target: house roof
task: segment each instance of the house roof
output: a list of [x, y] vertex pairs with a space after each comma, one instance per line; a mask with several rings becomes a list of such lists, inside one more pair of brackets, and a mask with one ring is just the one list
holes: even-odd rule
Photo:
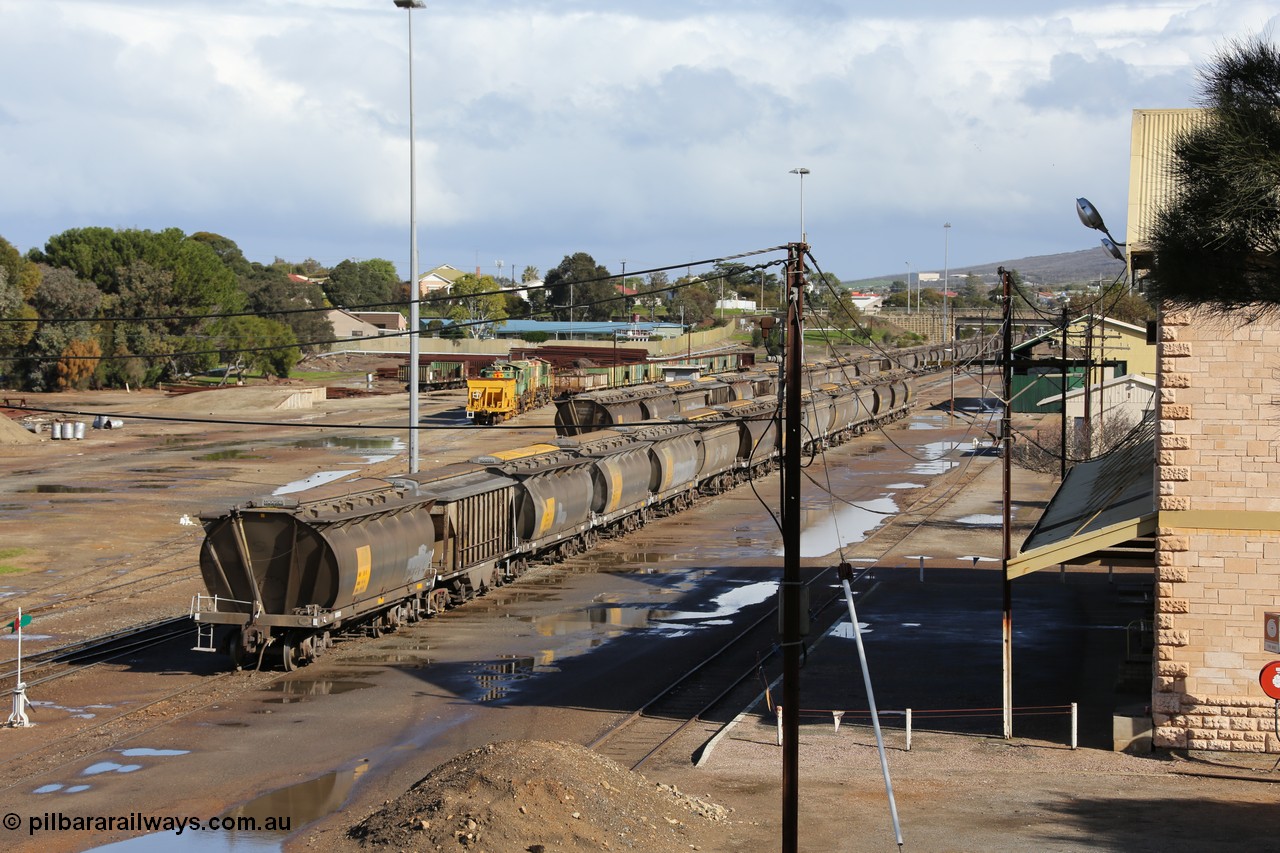
[[[1068, 324], [1070, 329], [1084, 328], [1090, 325], [1096, 325], [1109, 326], [1123, 331], [1127, 331], [1136, 336], [1141, 336], [1145, 341], [1146, 329], [1135, 325], [1103, 316], [1091, 315], [1082, 315]], [[1026, 339], [1014, 347], [1016, 352], [1033, 346], [1047, 339], [1053, 339], [1062, 335], [1061, 329], [1051, 329]]]
[[1071, 469], [1017, 555], [1008, 562], [1007, 576], [1012, 579], [1058, 564], [1153, 565], [1157, 517], [1154, 486], [1155, 438], [1149, 431], [1144, 439], [1116, 450], [1099, 459], [1077, 464]]
[[442, 264], [420, 275], [419, 280], [423, 279], [433, 277], [452, 283], [456, 281], [466, 273], [447, 264]]
[[[1091, 386], [1090, 391], [1093, 392], [1114, 387], [1118, 385], [1130, 384], [1143, 387], [1154, 394], [1157, 382], [1139, 374], [1124, 374], [1095, 384]], [[1035, 405], [1042, 406], [1062, 400], [1063, 394], [1054, 394], [1040, 401]], [[1069, 391], [1065, 396], [1069, 399], [1085, 396], [1085, 388], [1081, 387]]]

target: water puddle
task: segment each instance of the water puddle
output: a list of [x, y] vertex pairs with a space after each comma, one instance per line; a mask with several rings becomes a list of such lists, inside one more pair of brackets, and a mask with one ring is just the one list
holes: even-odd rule
[[159, 832], [91, 849], [119, 853], [159, 853], [176, 849], [198, 853], [232, 853], [280, 851], [287, 836], [306, 825], [341, 809], [359, 779], [371, 766], [365, 761], [353, 768], [331, 772], [315, 779], [271, 791], [243, 805], [235, 807], [219, 816], [223, 821], [234, 821], [237, 826], [256, 826], [256, 830], [222, 828], [219, 832]]
[[[835, 625], [829, 632], [828, 636], [843, 639], [855, 639], [852, 623], [845, 619]], [[869, 623], [859, 621], [858, 625], [859, 633], [864, 636], [873, 632]]]
[[283, 694], [278, 697], [270, 698], [262, 701], [269, 703], [284, 704], [298, 703], [314, 696], [337, 695], [372, 687], [372, 683], [352, 680], [309, 679], [305, 680], [287, 680], [270, 685], [266, 690]]
[[[800, 553], [801, 558], [820, 557], [834, 553], [844, 546], [864, 540], [869, 532], [898, 512], [897, 504], [890, 498], [879, 498], [868, 501], [862, 501], [855, 505], [839, 505], [834, 511], [829, 508], [802, 510]], [[776, 556], [784, 555], [784, 549], [777, 548], [772, 552]]]
[[34, 790], [32, 794], [47, 794], [57, 792], [68, 794], [79, 793], [90, 789], [92, 786], [85, 784], [66, 786], [60, 783], [51, 783], [40, 787]]
[[[33, 711], [37, 709], [44, 711], [62, 711], [68, 714], [71, 718], [80, 719], [95, 719], [98, 711], [111, 709], [117, 706], [106, 704], [90, 704], [82, 706], [66, 706], [43, 700], [30, 700]], [[23, 640], [30, 639], [30, 635], [24, 633]]]
[[432, 658], [424, 657], [410, 653], [389, 652], [379, 653], [350, 658], [347, 662], [356, 665], [379, 664], [391, 664], [410, 669], [420, 669], [430, 666], [433, 662]]
[[886, 488], [897, 490], [905, 490], [923, 488], [923, 484], [907, 482], [903, 482], [899, 483], [889, 484]]
[[90, 776], [111, 772], [126, 773], [130, 773], [142, 769], [142, 764], [121, 764], [109, 761], [98, 762], [81, 771], [81, 775]]
[[260, 459], [267, 458], [262, 455], [251, 453], [245, 450], [233, 448], [208, 453], [191, 457], [197, 461], [215, 461]]
[[918, 447], [913, 455], [917, 460], [917, 464], [912, 467], [909, 473], [920, 475], [938, 475], [943, 474], [958, 466], [959, 462], [946, 457], [961, 446], [958, 442], [949, 441], [927, 443]]
[[988, 514], [973, 514], [957, 519], [956, 523], [966, 525], [985, 527], [1000, 527], [1004, 524], [1002, 515]]
[[708, 602], [712, 609], [708, 611], [671, 611], [661, 620], [652, 620], [659, 624], [653, 626], [667, 631], [677, 623], [680, 629], [701, 627], [711, 623], [723, 624], [723, 620], [738, 613], [745, 608], [768, 600], [775, 596], [778, 586], [778, 581], [763, 581], [744, 584], [715, 597]]
[[401, 438], [393, 436], [379, 437], [355, 436], [336, 436], [317, 439], [310, 439], [294, 442], [292, 446], [301, 449], [331, 449], [335, 448], [350, 451], [355, 451], [364, 457], [366, 464], [372, 464], [392, 459], [407, 449], [406, 442]]
[[163, 749], [139, 747], [119, 750], [120, 754], [126, 757], [166, 757], [190, 754], [190, 750], [174, 749]]
[[478, 663], [472, 671], [474, 680], [483, 692], [475, 700], [480, 703], [491, 702], [508, 697], [516, 683], [533, 678], [537, 670], [535, 658], [531, 656], [500, 655], [496, 661]]
[[670, 617], [674, 611], [637, 606], [628, 606], [612, 603], [602, 603], [571, 611], [540, 617], [525, 617], [524, 621], [530, 622], [539, 636], [564, 636], [580, 633], [595, 633], [606, 639], [622, 635], [631, 630], [647, 628]]
[[592, 563], [601, 573], [616, 572], [625, 572], [637, 570], [647, 567], [674, 562], [680, 558], [676, 553], [643, 552], [611, 552], [591, 556]]

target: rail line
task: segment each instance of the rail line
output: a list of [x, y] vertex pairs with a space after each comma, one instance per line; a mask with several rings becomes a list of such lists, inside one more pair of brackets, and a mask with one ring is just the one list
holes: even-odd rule
[[[755, 677], [776, 653], [776, 629], [778, 609], [776, 605], [661, 690], [630, 715], [614, 723], [586, 746], [635, 771], [670, 745], [679, 735], [697, 725], [706, 723], [706, 716], [741, 692], [741, 688]], [[812, 633], [820, 635], [843, 616], [843, 611], [831, 606], [841, 601], [843, 593], [833, 594], [811, 609]], [[834, 575], [834, 568], [824, 568], [805, 581], [808, 588], [815, 589]], [[871, 569], [863, 569], [855, 576], [855, 584], [871, 577]], [[709, 728], [719, 729], [719, 724], [709, 724]]]
[[[150, 622], [25, 656], [23, 662], [24, 680], [29, 687], [41, 684], [82, 671], [94, 665], [167, 642], [176, 638], [189, 635], [191, 630], [189, 616], [183, 615]], [[59, 664], [83, 664], [41, 678], [31, 679], [29, 674], [47, 671]], [[16, 658], [4, 662], [5, 667], [13, 664], [15, 668], [0, 672], [0, 681], [17, 677]]]
[[[707, 725], [708, 737], [719, 724], [706, 724], [706, 716], [743, 690], [739, 689], [764, 669], [765, 663], [776, 654], [776, 606], [664, 688], [627, 717], [616, 721], [587, 746], [634, 771], [667, 748], [679, 735], [700, 724]], [[868, 533], [863, 542], [875, 541], [883, 555], [909, 537], [946, 504], [939, 498], [972, 482], [983, 469], [966, 468], [953, 477], [944, 477], [888, 523]], [[811, 636], [820, 635], [844, 615], [844, 610], [830, 606], [843, 600], [842, 592], [833, 594], [811, 610]], [[835, 573], [831, 567], [815, 573], [805, 584], [812, 590]], [[871, 569], [864, 567], [855, 576], [855, 584], [872, 578]], [[768, 649], [762, 656], [757, 650]]]

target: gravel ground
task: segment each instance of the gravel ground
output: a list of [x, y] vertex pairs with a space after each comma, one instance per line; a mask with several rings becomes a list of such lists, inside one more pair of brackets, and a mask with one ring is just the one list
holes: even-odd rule
[[[184, 604], [200, 585], [192, 566], [199, 530], [179, 524], [182, 515], [234, 501], [333, 465], [333, 451], [291, 447], [262, 454], [263, 428], [162, 424], [131, 423], [117, 434], [98, 432], [82, 443], [30, 441], [9, 431], [0, 460], [6, 507], [0, 518], [1, 547], [25, 549], [18, 560], [26, 570], [3, 578], [11, 598], [32, 606], [141, 577], [153, 581], [85, 600], [90, 606], [37, 617], [40, 629], [63, 640], [186, 609]], [[387, 791], [382, 805], [349, 804], [346, 811], [287, 845], [288, 849], [537, 850], [769, 850], [781, 846], [780, 757], [773, 720], [755, 711], [732, 728], [699, 769], [686, 759], [701, 743], [690, 743], [640, 778], [568, 743], [504, 742], [464, 754], [433, 774], [431, 765], [415, 769], [422, 782], [407, 793]], [[1137, 757], [1089, 747], [1071, 752], [1061, 742], [917, 731], [909, 753], [898, 729], [889, 726], [887, 752], [906, 850], [931, 851], [1024, 851], [1273, 849], [1277, 826], [1274, 756], [1163, 753]], [[801, 851], [897, 850], [874, 739], [866, 726], [807, 721], [801, 729]], [[306, 423], [398, 417], [404, 396], [331, 401], [310, 412], [284, 416], [231, 389], [181, 402], [162, 402], [152, 395], [47, 395], [33, 402], [62, 408], [107, 407], [126, 412], [152, 405], [197, 414], [240, 412], [246, 419], [295, 418], [300, 436]], [[964, 531], [936, 523], [894, 545], [892, 557], [938, 552], [992, 553], [978, 544], [954, 545]], [[424, 446], [424, 466], [467, 457], [475, 450], [441, 432]], [[955, 516], [992, 511], [988, 484], [949, 496]], [[1016, 493], [1042, 500], [1052, 484], [1032, 479]], [[810, 673], [841, 662], [820, 648], [809, 660]], [[241, 452], [215, 461], [196, 458], [229, 442]], [[515, 446], [529, 439], [504, 431], [485, 438]], [[43, 486], [84, 487], [94, 492], [36, 492]], [[3, 754], [11, 759], [23, 751], [15, 744]], [[58, 729], [32, 729], [42, 739]], [[173, 541], [171, 557], [157, 548]]]

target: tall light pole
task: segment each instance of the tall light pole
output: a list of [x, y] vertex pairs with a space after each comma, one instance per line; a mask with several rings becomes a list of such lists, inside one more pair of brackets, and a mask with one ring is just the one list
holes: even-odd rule
[[800, 176], [800, 206], [802, 233], [802, 243], [807, 243], [807, 234], [805, 229], [804, 210], [804, 199], [803, 186], [804, 176], [810, 174], [810, 170], [803, 167], [800, 167], [790, 170], [789, 174], [796, 174]]
[[907, 290], [907, 312], [909, 316], [911, 312], [911, 262], [907, 261], [905, 263], [907, 267], [907, 278], [906, 282]]
[[[949, 232], [952, 224], [947, 221], [944, 225], [944, 285], [943, 290], [944, 302], [943, 319], [944, 327], [943, 332], [944, 346], [948, 344], [951, 329], [948, 317], [949, 269]], [[950, 413], [954, 417], [954, 377], [955, 373], [954, 354], [950, 356], [951, 388]]]
[[408, 373], [409, 395], [409, 473], [417, 473], [419, 469], [419, 438], [418, 434], [419, 410], [419, 348], [420, 318], [419, 314], [420, 284], [418, 277], [418, 257], [416, 215], [416, 167], [414, 121], [412, 21], [412, 10], [425, 7], [425, 0], [393, 0], [395, 6], [406, 10], [408, 30], [409, 127], [410, 215], [410, 307], [409, 368]]
[[943, 343], [947, 344], [949, 339], [948, 312], [949, 270], [949, 233], [951, 226], [951, 222], [945, 222], [944, 227], [944, 283], [943, 290], [944, 302], [943, 319], [944, 323], [943, 338]]

